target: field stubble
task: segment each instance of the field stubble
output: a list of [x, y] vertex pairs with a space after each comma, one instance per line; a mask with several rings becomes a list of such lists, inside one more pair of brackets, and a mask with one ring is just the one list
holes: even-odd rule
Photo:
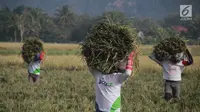
[[[79, 55], [48, 55], [43, 63], [42, 68], [47, 70], [47, 72], [42, 71], [39, 83], [35, 84], [28, 83], [27, 78], [27, 65], [23, 63], [22, 58], [18, 55], [0, 55], [0, 85], [1, 89], [0, 94], [0, 112], [69, 112], [94, 112], [94, 79], [87, 69], [86, 65]], [[152, 61], [146, 56], [140, 56], [140, 71], [134, 76], [129, 78], [129, 79], [125, 84], [122, 89], [122, 112], [200, 112], [200, 56], [194, 56], [195, 63], [191, 66], [185, 68], [183, 75], [183, 80], [181, 84], [181, 100], [177, 103], [168, 103], [163, 100], [163, 81], [162, 76], [161, 67]], [[195, 47], [189, 49], [198, 55], [199, 55], [199, 47], [192, 46]], [[144, 54], [146, 50], [148, 53], [152, 46], [144, 46], [143, 50]], [[50, 49], [60, 49], [60, 46], [56, 48], [49, 44]], [[8, 44], [14, 49], [17, 45], [12, 45]]]

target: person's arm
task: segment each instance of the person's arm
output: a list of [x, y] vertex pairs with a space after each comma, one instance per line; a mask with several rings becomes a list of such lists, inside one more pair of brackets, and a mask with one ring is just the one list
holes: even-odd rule
[[40, 55], [39, 59], [42, 60], [43, 60], [45, 55], [44, 51], [43, 50], [40, 54]]
[[95, 77], [96, 77], [101, 73], [99, 71], [90, 67], [88, 67], [90, 73]]
[[44, 60], [45, 54], [43, 50], [40, 54], [40, 57], [39, 57], [42, 64], [44, 63]]
[[132, 51], [128, 58], [128, 62], [126, 66], [126, 68], [125, 75], [130, 76], [132, 72], [133, 66], [133, 60], [134, 62], [133, 58], [135, 54], [134, 50], [133, 53]]
[[193, 64], [193, 58], [188, 49], [186, 50], [187, 60], [184, 59], [182, 62], [183, 65], [185, 66], [189, 66], [189, 65]]
[[119, 77], [119, 81], [118, 79], [119, 83], [123, 83], [124, 81], [128, 79], [128, 78], [132, 73], [133, 66], [134, 62], [134, 57], [135, 53], [133, 50], [130, 55], [128, 57], [128, 63], [127, 63], [125, 72], [121, 75]]
[[149, 56], [150, 59], [154, 61], [161, 66], [162, 66], [162, 63], [155, 58], [154, 54], [153, 54]]
[[42, 53], [37, 53], [34, 59], [34, 61], [39, 61], [40, 60], [41, 62], [44, 58], [44, 54], [45, 56], [44, 51], [40, 52]]

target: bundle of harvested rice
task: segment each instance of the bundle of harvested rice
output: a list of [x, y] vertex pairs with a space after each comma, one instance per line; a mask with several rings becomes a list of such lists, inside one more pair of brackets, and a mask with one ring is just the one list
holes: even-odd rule
[[162, 61], [170, 61], [174, 63], [175, 63], [179, 61], [176, 57], [176, 54], [179, 53], [185, 52], [187, 48], [185, 42], [179, 38], [168, 38], [160, 42], [156, 45], [154, 47], [153, 54], [154, 54], [156, 59], [161, 62]]
[[34, 61], [34, 58], [37, 53], [39, 53], [44, 50], [42, 41], [40, 39], [36, 38], [29, 38], [25, 40], [23, 45], [22, 48], [22, 52], [21, 50], [22, 57], [25, 62], [29, 64], [29, 63]]
[[[81, 47], [82, 49], [82, 55], [84, 56], [88, 66], [92, 68], [94, 68], [102, 72], [103, 73], [108, 74], [112, 73], [119, 72], [119, 70], [117, 66], [119, 62], [120, 61], [126, 59], [130, 53], [134, 50], [135, 51], [139, 51], [137, 50], [136, 39], [136, 32], [132, 29], [126, 26], [124, 26], [116, 24], [110, 24], [101, 22], [101, 23], [96, 24], [90, 31], [87, 35], [85, 40]], [[135, 60], [136, 60], [134, 65], [137, 69], [139, 65], [138, 57], [137, 55]]]

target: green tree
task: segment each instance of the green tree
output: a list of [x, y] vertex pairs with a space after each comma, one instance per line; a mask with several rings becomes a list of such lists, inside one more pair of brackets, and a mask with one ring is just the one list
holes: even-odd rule
[[62, 6], [63, 7], [57, 9], [56, 12], [55, 16], [56, 14], [55, 22], [57, 26], [56, 28], [56, 32], [60, 35], [57, 36], [61, 39], [63, 39], [67, 41], [69, 39], [70, 31], [75, 25], [75, 15], [72, 11], [68, 5], [66, 5]]
[[17, 36], [19, 31], [18, 30], [18, 18], [16, 14], [12, 12], [12, 15], [10, 15], [8, 20], [9, 22], [8, 29], [9, 27], [10, 33], [11, 31], [14, 36], [15, 43], [17, 40]]
[[56, 20], [57, 24], [63, 27], [70, 27], [74, 25], [75, 24], [74, 21], [75, 23], [74, 19], [75, 21], [75, 16], [73, 12], [71, 10], [68, 5], [66, 5], [62, 6], [60, 9], [59, 7], [56, 11], [58, 12], [54, 15], [56, 15]]
[[22, 15], [16, 14], [17, 21], [17, 25], [19, 32], [20, 30], [20, 34], [21, 42], [23, 42], [24, 38], [24, 34], [26, 30], [27, 30], [25, 26], [27, 21], [26, 20], [26, 16], [27, 18], [26, 14], [20, 14]]
[[10, 32], [9, 33], [10, 29], [9, 31], [10, 27], [9, 29], [10, 21], [9, 22], [10, 19], [10, 15], [11, 17], [12, 13], [8, 7], [6, 7], [1, 9], [0, 10], [0, 28], [1, 40], [4, 40], [5, 41], [10, 39], [10, 34], [9, 36]]
[[31, 10], [30, 10], [27, 15], [27, 21], [28, 19], [27, 28], [27, 33], [26, 31], [27, 35], [31, 36], [34, 36], [39, 37], [39, 33], [40, 33], [42, 27], [41, 24], [42, 20], [45, 16], [44, 12], [40, 9], [36, 8]]
[[112, 11], [110, 12], [106, 12], [102, 14], [102, 19], [110, 23], [112, 23], [123, 24], [125, 20], [125, 16], [124, 13], [117, 11]]
[[78, 17], [79, 19], [77, 22], [76, 26], [74, 27], [71, 33], [70, 40], [71, 41], [80, 42], [84, 40], [88, 32], [91, 28], [97, 21], [99, 18], [93, 18], [87, 15], [82, 15]]
[[28, 13], [32, 8], [22, 5], [17, 7], [13, 10], [14, 16], [15, 14], [16, 25], [19, 31], [19, 32], [21, 43], [24, 39], [24, 35], [28, 30], [28, 25], [30, 22], [30, 20], [28, 18], [29, 13]]
[[40, 38], [48, 42], [57, 42], [57, 39], [56, 38], [58, 34], [57, 33], [55, 29], [56, 29], [56, 26], [52, 18], [50, 17], [45, 13], [42, 17], [40, 21], [41, 28], [40, 33]]

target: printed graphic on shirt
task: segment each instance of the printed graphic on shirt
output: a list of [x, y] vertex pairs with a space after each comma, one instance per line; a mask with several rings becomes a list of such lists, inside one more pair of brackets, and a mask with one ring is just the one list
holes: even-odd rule
[[120, 95], [112, 105], [111, 110], [110, 108], [110, 112], [114, 112], [120, 108], [121, 106], [121, 98]]
[[40, 74], [40, 68], [36, 69], [35, 69], [33, 73], [36, 74]]
[[168, 70], [170, 74], [171, 75], [176, 74], [176, 66], [170, 64], [169, 66], [169, 70]]
[[105, 86], [112, 86], [114, 84], [106, 82], [104, 79], [105, 78], [101, 78], [99, 81], [99, 84], [103, 84]]
[[28, 72], [36, 75], [40, 75], [40, 61], [36, 61], [38, 62], [33, 62], [29, 64], [28, 71]]

